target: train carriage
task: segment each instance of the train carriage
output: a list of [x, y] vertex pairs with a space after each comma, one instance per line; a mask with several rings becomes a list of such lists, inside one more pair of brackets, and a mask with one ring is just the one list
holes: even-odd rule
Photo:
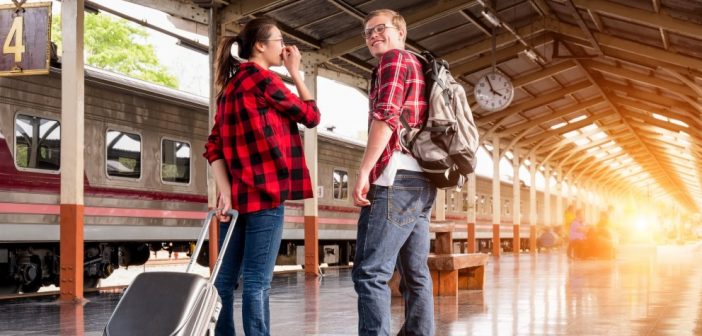
[[[208, 104], [207, 99], [94, 68], [86, 68], [85, 85], [85, 256], [85, 287], [94, 287], [117, 268], [146, 263], [152, 251], [166, 248], [175, 251], [188, 251], [207, 209], [207, 161], [201, 156], [208, 133]], [[61, 115], [60, 70], [52, 68], [51, 74], [44, 76], [0, 78], [0, 293], [37, 291], [43, 285], [58, 284], [59, 218]], [[352, 205], [351, 193], [357, 174], [357, 168], [365, 147], [363, 143], [320, 131], [318, 176], [320, 261], [330, 264], [345, 264], [352, 261], [358, 208]], [[302, 264], [304, 236], [303, 201], [286, 202], [284, 234], [278, 260], [279, 264]], [[479, 177], [476, 182], [477, 237], [481, 246], [488, 248], [492, 238], [491, 179]], [[464, 191], [448, 193], [447, 219], [465, 223], [467, 204]], [[503, 204], [501, 237], [508, 250], [512, 236], [511, 205]], [[522, 190], [522, 213], [527, 213], [529, 200], [527, 189]], [[466, 235], [465, 228], [456, 232], [458, 247], [464, 246]], [[502, 183], [501, 195], [511, 195], [511, 183]], [[524, 226], [521, 235], [528, 238], [528, 226]]]

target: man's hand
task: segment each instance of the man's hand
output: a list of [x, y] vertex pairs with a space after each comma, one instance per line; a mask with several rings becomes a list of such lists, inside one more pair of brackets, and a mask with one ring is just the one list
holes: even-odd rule
[[370, 184], [369, 186], [368, 175], [369, 174], [359, 173], [359, 175], [355, 185], [353, 195], [354, 201], [354, 205], [362, 207], [370, 205], [370, 201], [367, 198], [367, 194], [369, 190]]

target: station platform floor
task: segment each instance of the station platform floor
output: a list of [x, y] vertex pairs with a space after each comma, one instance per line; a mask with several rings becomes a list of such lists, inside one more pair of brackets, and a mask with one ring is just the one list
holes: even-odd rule
[[[483, 291], [460, 291], [457, 297], [437, 297], [435, 303], [436, 335], [702, 335], [702, 269], [699, 262], [702, 256], [702, 244], [689, 244], [680, 246], [659, 246], [645, 245], [620, 247], [616, 260], [569, 260], [563, 250], [547, 251], [535, 255], [506, 253], [499, 257], [491, 257], [486, 268], [486, 283]], [[270, 298], [272, 335], [355, 335], [357, 326], [356, 299], [349, 268], [328, 270], [323, 278], [310, 278], [301, 273], [285, 273], [275, 275]], [[55, 298], [0, 300], [0, 335], [100, 335], [103, 327], [119, 299], [120, 293], [101, 292], [87, 295], [84, 305], [58, 304]], [[392, 301], [393, 333], [397, 332], [403, 321], [403, 307], [398, 297]], [[237, 320], [237, 335], [243, 335], [239, 314]], [[238, 300], [236, 313], [241, 312]]]

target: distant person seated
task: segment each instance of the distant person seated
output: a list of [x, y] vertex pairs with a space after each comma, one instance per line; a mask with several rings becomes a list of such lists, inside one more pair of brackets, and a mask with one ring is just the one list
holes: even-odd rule
[[602, 211], [600, 214], [600, 219], [595, 227], [587, 233], [587, 244], [589, 252], [587, 256], [595, 258], [612, 259], [615, 257], [615, 243], [616, 237], [610, 226], [608, 212]]
[[557, 246], [559, 242], [559, 236], [555, 233], [554, 228], [549, 226], [545, 228], [544, 232], [538, 237], [537, 243], [539, 248], [552, 248]]
[[567, 252], [568, 257], [573, 259], [580, 258], [584, 258], [587, 247], [585, 243], [587, 228], [584, 222], [583, 211], [579, 208], [576, 212], [576, 218], [572, 221], [569, 234], [569, 243], [568, 247]]

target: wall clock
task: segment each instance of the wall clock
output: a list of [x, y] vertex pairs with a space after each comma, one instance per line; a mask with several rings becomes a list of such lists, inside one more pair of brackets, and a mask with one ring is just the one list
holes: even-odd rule
[[514, 95], [514, 88], [509, 78], [498, 72], [490, 72], [481, 77], [476, 84], [474, 89], [474, 93], [477, 103], [484, 109], [490, 111], [500, 111], [510, 105]]

